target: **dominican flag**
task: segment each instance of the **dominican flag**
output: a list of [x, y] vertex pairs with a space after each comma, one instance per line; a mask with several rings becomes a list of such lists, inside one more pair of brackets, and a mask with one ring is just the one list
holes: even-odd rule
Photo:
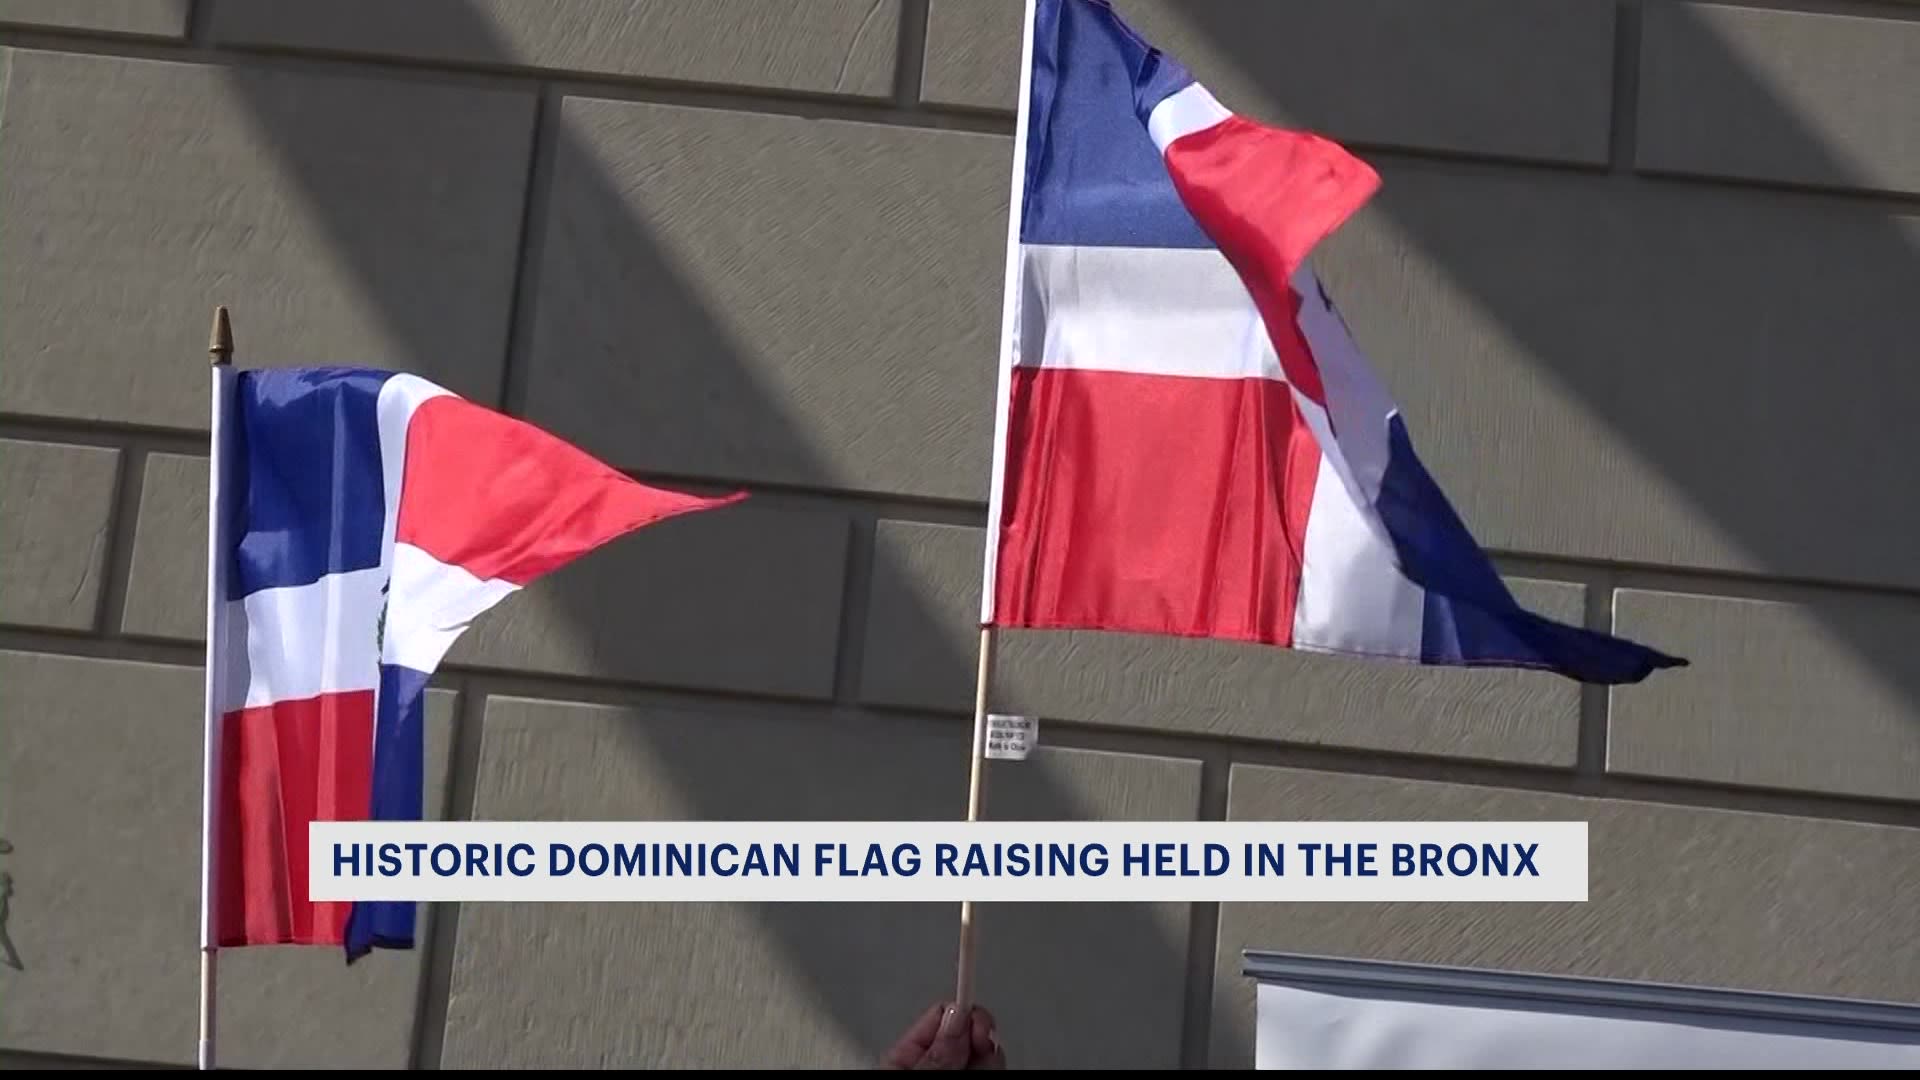
[[1016, 172], [1017, 245], [1009, 276], [1009, 304], [983, 606], [983, 626], [1090, 629], [1234, 640], [1318, 652], [1432, 664], [1530, 667], [1596, 683], [1630, 683], [1683, 661], [1616, 637], [1550, 621], [1521, 608], [1417, 457], [1400, 413], [1362, 355], [1308, 259], [1314, 247], [1368, 201], [1380, 184], [1375, 171], [1328, 139], [1236, 117], [1176, 62], [1145, 42], [1101, 0], [1040, 0], [1033, 4]]
[[724, 505], [744, 496], [696, 497], [641, 485], [534, 426], [476, 405], [414, 375], [350, 368], [236, 370], [215, 367], [209, 561], [207, 889], [203, 946], [344, 945], [349, 963], [374, 947], [410, 948], [414, 937], [414, 905], [405, 903], [318, 903], [308, 900], [308, 826], [312, 821], [422, 820], [423, 696], [429, 677], [471, 621], [528, 583], [624, 533], [677, 515]]

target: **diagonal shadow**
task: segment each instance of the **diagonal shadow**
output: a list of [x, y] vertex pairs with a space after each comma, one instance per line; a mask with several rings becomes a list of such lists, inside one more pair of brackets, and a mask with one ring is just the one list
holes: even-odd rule
[[[1920, 226], [1877, 203], [1851, 205], [1744, 184], [1581, 174], [1564, 170], [1497, 171], [1389, 158], [1377, 200], [1321, 254], [1346, 316], [1400, 400], [1438, 478], [1495, 547], [1709, 571], [1735, 569], [1787, 580], [1920, 588], [1910, 539], [1920, 528], [1920, 506], [1898, 448], [1920, 389], [1920, 367], [1904, 363], [1920, 330]], [[1685, 79], [1741, 106], [1752, 129], [1770, 140], [1768, 161], [1797, 163], [1800, 176], [1857, 179], [1864, 190], [1877, 187], [1685, 4], [1622, 4], [1615, 29], [1637, 53], [1642, 15], [1689, 39]], [[1275, 61], [1303, 31], [1291, 6], [1190, 0], [1177, 16], [1202, 36], [1248, 93], [1226, 104], [1269, 121], [1310, 125], [1378, 114], [1302, 81], [1298, 66]], [[1846, 590], [1795, 593], [1822, 627], [1910, 708], [1920, 709], [1920, 668], [1885, 607]], [[1460, 314], [1422, 308], [1421, 294], [1459, 296], [1493, 327], [1482, 337], [1459, 331]], [[1550, 508], [1530, 520], [1508, 510], [1527, 505]], [[1531, 427], [1555, 432], [1545, 446], [1525, 433]], [[1493, 396], [1506, 417], [1467, 396]], [[1532, 455], [1528, 469], [1505, 467], [1520, 453]]]
[[[1920, 526], [1920, 503], [1894, 447], [1909, 428], [1906, 405], [1920, 398], [1920, 368], [1902, 363], [1920, 330], [1920, 228], [1871, 201], [1853, 205], [1716, 178], [1713, 184], [1555, 169], [1499, 169], [1424, 158], [1386, 158], [1377, 199], [1316, 257], [1350, 324], [1397, 398], [1435, 476], [1489, 545], [1572, 557], [1845, 585], [1920, 586], [1909, 539]], [[1272, 122], [1319, 128], [1334, 137], [1435, 111], [1394, 95], [1430, 92], [1439, 79], [1467, 98], [1484, 91], [1485, 73], [1461, 72], [1459, 56], [1406, 58], [1423, 76], [1381, 89], [1336, 78], [1330, 98], [1325, 62], [1285, 63], [1333, 6], [1182, 0], [1177, 17], [1221, 63], [1194, 72], [1234, 110]], [[1681, 24], [1691, 39], [1687, 85], [1719, 87], [1773, 143], [1767, 159], [1798, 163], [1801, 175], [1873, 182], [1823, 139], [1783, 94], [1706, 27]], [[1786, 594], [1910, 712], [1920, 708], [1920, 672], [1895, 604], [1844, 589], [1812, 588]], [[1625, 0], [1615, 10], [1628, 79], [1638, 79], [1641, 18], [1666, 0]], [[1251, 1017], [1250, 1003], [1215, 1000], [1215, 1023]], [[1675, 3], [1657, 15], [1688, 21], [1694, 9]], [[1393, 7], [1374, 4], [1356, 18], [1393, 18]], [[1493, 13], [1464, 4], [1455, 17], [1470, 22]], [[1682, 693], [1693, 707], [1713, 707], [1705, 690]], [[1636, 132], [1638, 115], [1614, 116], [1613, 124]], [[1667, 693], [1659, 684], [1626, 694]]]
[[[566, 249], [581, 259], [565, 276], [592, 289], [554, 295], [533, 278], [518, 299], [518, 317], [578, 325], [580, 342], [631, 342], [571, 370], [603, 370], [610, 381], [602, 406], [660, 427], [648, 439], [672, 458], [740, 462], [742, 476], [770, 461], [799, 476], [831, 476], [830, 467], [746, 354], [599, 160], [554, 108], [547, 114], [549, 175], [568, 175], [566, 228], [582, 228]], [[1160, 1012], [1159, 1034], [1180, 1025], [1188, 943], [1146, 909], [1130, 905], [1036, 907], [986, 911], [981, 930], [980, 1000], [997, 1010], [1022, 1065], [1178, 1065], [1150, 1022], [1120, 1030], [1112, 1018]], [[849, 1043], [873, 1060], [927, 1002], [950, 995], [958, 913], [949, 905], [774, 905], [753, 913]], [[964, 725], [957, 724], [943, 764], [902, 783], [881, 751], [855, 764], [794, 761], [795, 783], [768, 790], [741, 786], [737, 761], [749, 748], [673, 736], [666, 726], [636, 722], [630, 732], [632, 749], [677, 779], [679, 804], [695, 819], [959, 817], [968, 778]], [[433, 320], [408, 307], [417, 286], [407, 261], [387, 258], [391, 238], [356, 195], [354, 158], [366, 152], [353, 125], [317, 123], [300, 98], [266, 72], [230, 71], [233, 90], [403, 350], [400, 364], [428, 373], [446, 369]], [[622, 653], [596, 631], [605, 611], [681, 570], [648, 563], [674, 529], [689, 536], [710, 527], [706, 514], [642, 532], [553, 576], [545, 585], [562, 613], [560, 631], [591, 654], [594, 670], [616, 665]], [[1019, 957], [1057, 957], [1072, 942], [1124, 942], [1130, 971], [1158, 972], [1165, 989], [1130, 977], [1086, 990], [1081, 970], [1037, 970]], [[1077, 794], [1035, 770], [1025, 773], [1018, 796], [988, 803], [994, 816], [1065, 820], [1088, 815]], [[473, 55], [508, 66], [516, 61], [484, 15], [465, 2], [436, 4], [435, 31]], [[507, 386], [525, 382], [528, 366], [560, 361], [534, 352], [525, 333], [517, 335]], [[907, 630], [929, 641], [951, 641], [951, 628], [935, 611], [919, 610]], [[707, 622], [709, 640], [682, 646], [726, 651], [736, 629]], [[608, 456], [587, 439], [581, 445], [624, 468], [658, 471], [661, 463]], [[637, 957], [643, 922], [637, 909], [609, 908], [607, 919], [632, 918]], [[975, 657], [955, 646], [941, 665], [970, 672]], [[869, 534], [876, 513], [854, 506], [849, 512]], [[491, 395], [455, 374], [452, 383], [483, 399]], [[521, 256], [532, 274], [546, 262], [535, 252]], [[918, 958], [911, 980], [897, 973]]]

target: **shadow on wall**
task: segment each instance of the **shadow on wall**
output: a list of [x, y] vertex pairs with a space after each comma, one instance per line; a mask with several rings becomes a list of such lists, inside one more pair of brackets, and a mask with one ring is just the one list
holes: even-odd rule
[[[555, 230], [579, 229], [566, 246], [580, 261], [557, 269], [535, 255], [526, 272], [564, 275], [564, 283], [529, 278], [523, 289], [502, 404], [516, 411], [531, 365], [557, 363], [595, 376], [583, 396], [601, 431], [642, 428], [644, 444], [675, 460], [732, 463], [780, 462], [783, 476], [828, 477], [832, 470], [686, 277], [597, 157], [552, 107], [545, 118], [548, 192], [570, 203], [547, 218], [547, 245], [561, 241]], [[982, 916], [979, 997], [1000, 1016], [1018, 1066], [1178, 1065], [1163, 1035], [1183, 1022], [1188, 941], [1146, 907], [988, 909]], [[776, 769], [740, 764], [754, 749], [648, 722], [630, 725], [628, 746], [676, 779], [678, 803], [691, 819], [958, 818], [965, 809], [968, 727], [955, 721], [940, 766], [901, 776], [882, 736], [851, 760], [804, 748]], [[768, 979], [802, 980], [842, 1038], [872, 1061], [928, 1003], [951, 993], [958, 913], [951, 905], [773, 905], [752, 912], [782, 953]], [[238, 71], [232, 85], [384, 320], [408, 350], [402, 362], [428, 370], [440, 346], [435, 330], [408, 309], [415, 284], [382, 251], [387, 238], [355, 196], [352, 130], [316, 127], [271, 80]], [[667, 536], [707, 528], [700, 515], [644, 531], [557, 574], [544, 584], [563, 612], [560, 636], [578, 644], [592, 670], [621, 670], [634, 653], [607, 635], [607, 608], [654, 593], [686, 568], [648, 558], [649, 550], [689, 551], [695, 546]], [[1075, 793], [1029, 768], [988, 811], [996, 816], [1070, 820], [1089, 811]], [[540, 969], [537, 962], [519, 977], [548, 984], [557, 1014], [523, 1021], [581, 1032], [626, 1022], [624, 1016], [581, 1016], [601, 1008], [587, 990], [570, 1000], [573, 971]], [[435, 31], [469, 54], [514, 63], [484, 14], [459, 1], [436, 4]], [[643, 907], [607, 906], [595, 917], [630, 927], [601, 934], [641, 964], [662, 957], [661, 923]], [[952, 640], [951, 668], [972, 671], [971, 636], [956, 642], [934, 612], [921, 611], [921, 640]], [[710, 625], [711, 639], [677, 647], [727, 651], [748, 628]], [[737, 1026], [740, 1043], [751, 1052], [752, 1018], [699, 1016], [695, 1026]], [[630, 468], [681, 473], [674, 465], [607, 454], [584, 439], [583, 448]], [[1096, 976], [1117, 969], [1080, 958], [1088, 951], [1124, 951], [1115, 979]], [[677, 1045], [685, 1031], [620, 1040], [649, 1048]], [[856, 509], [855, 528], [871, 541], [872, 512]], [[531, 905], [504, 918], [521, 924], [543, 918]], [[598, 1061], [599, 1046], [554, 1047]], [[686, 957], [686, 971], [703, 971], [702, 958]], [[536, 924], [521, 927], [530, 941], [541, 936]], [[529, 1060], [552, 1060], [541, 1048]]]
[[[1349, 321], [1405, 404], [1435, 403], [1408, 423], [1441, 481], [1490, 543], [1495, 520], [1517, 548], [1575, 556], [1625, 551], [1625, 562], [1749, 570], [1775, 578], [1920, 586], [1911, 538], [1920, 527], [1920, 506], [1904, 463], [1912, 457], [1910, 406], [1920, 398], [1920, 368], [1906, 362], [1920, 333], [1920, 221], [1901, 219], [1883, 205], [1848, 206], [1773, 190], [1540, 170], [1519, 173], [1389, 158], [1377, 199], [1321, 256]], [[1664, 69], [1640, 71], [1641, 101], [1654, 78], [1703, 89], [1768, 143], [1764, 160], [1801, 177], [1878, 187], [1687, 4], [1623, 3], [1616, 34], [1661, 19]], [[1313, 125], [1288, 103], [1328, 100], [1326, 87], [1303, 85], [1297, 66], [1276, 62], [1273, 45], [1302, 33], [1286, 5], [1183, 2], [1181, 15], [1262, 99], [1227, 102], [1257, 117]], [[1828, 632], [1911, 708], [1920, 708], [1920, 673], [1909, 642], [1885, 632], [1886, 617], [1845, 592], [1818, 591], [1801, 598]], [[1691, 120], [1672, 120], [1653, 151], [1640, 124], [1640, 161], [1667, 153]], [[1422, 309], [1422, 293], [1463, 297], [1471, 314]], [[1478, 477], [1465, 465], [1505, 464], [1527, 453], [1529, 465]], [[1510, 447], [1487, 448], [1503, 431], [1520, 432]], [[1474, 83], [1475, 76], [1441, 70], [1432, 77]], [[1525, 433], [1552, 430], [1557, 448]]]

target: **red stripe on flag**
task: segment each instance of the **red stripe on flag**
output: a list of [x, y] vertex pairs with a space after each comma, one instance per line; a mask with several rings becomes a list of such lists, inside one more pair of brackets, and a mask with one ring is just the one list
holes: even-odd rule
[[1381, 181], [1373, 169], [1332, 141], [1309, 133], [1274, 128], [1236, 116], [1170, 142], [1165, 151], [1166, 166], [1184, 205], [1237, 271], [1254, 300], [1278, 352], [1286, 379], [1312, 400], [1325, 405], [1325, 395], [1319, 371], [1296, 328], [1297, 300], [1291, 286], [1292, 276], [1314, 248], [1376, 193]]
[[624, 533], [684, 512], [715, 507], [739, 500], [742, 494], [708, 498], [661, 490], [638, 483], [538, 427], [451, 395], [422, 402], [410, 420], [396, 540], [419, 547], [443, 563], [461, 566], [480, 580], [499, 579], [521, 586]]
[[1291, 643], [1306, 526], [1321, 454], [1286, 385], [1270, 379], [1212, 379], [1064, 369], [1019, 368], [1012, 381], [994, 625], [1003, 627], [1076, 628], [1239, 640], [1285, 646]]
[[316, 903], [308, 900], [308, 825], [314, 821], [364, 821], [369, 814], [375, 693], [364, 691], [333, 694], [230, 712], [222, 718], [218, 946], [341, 944], [351, 904], [343, 902]]

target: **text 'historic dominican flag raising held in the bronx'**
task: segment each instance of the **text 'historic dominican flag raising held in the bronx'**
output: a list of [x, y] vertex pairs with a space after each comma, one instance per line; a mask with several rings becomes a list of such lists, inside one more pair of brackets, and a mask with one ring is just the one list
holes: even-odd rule
[[1589, 888], [1586, 822], [1188, 822], [1012, 822], [316, 822], [311, 825], [309, 879], [313, 901], [498, 901], [553, 902], [715, 901], [1078, 902], [1119, 901], [1586, 901]]

